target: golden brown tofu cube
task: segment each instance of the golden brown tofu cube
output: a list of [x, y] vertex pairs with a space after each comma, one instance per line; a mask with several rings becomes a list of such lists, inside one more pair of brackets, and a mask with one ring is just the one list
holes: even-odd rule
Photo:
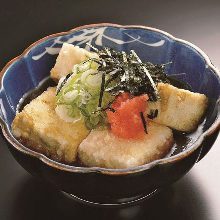
[[23, 111], [17, 114], [12, 124], [12, 131], [14, 136], [24, 144], [28, 147], [34, 150], [42, 153], [55, 160], [67, 163], [71, 163], [75, 161], [78, 146], [81, 142], [89, 133], [85, 126], [83, 122], [72, 123], [66, 122], [59, 118], [59, 117], [55, 112], [55, 100], [56, 88], [52, 87], [45, 91], [39, 96], [24, 107]]
[[80, 48], [77, 46], [71, 45], [73, 44], [64, 43], [61, 49], [57, 58], [55, 66], [52, 68], [51, 73], [51, 78], [53, 78], [56, 82], [60, 80], [59, 79], [65, 76], [69, 73], [72, 72], [73, 68], [74, 65], [80, 63], [80, 62], [88, 59], [89, 58], [98, 58], [98, 56], [96, 53], [92, 53], [82, 48]]
[[158, 109], [158, 115], [153, 121], [167, 126], [174, 129], [181, 131], [189, 132], [195, 130], [198, 125], [201, 119], [204, 114], [208, 104], [208, 99], [205, 95], [188, 91], [188, 90], [179, 89], [169, 84], [159, 83], [157, 89], [158, 87], [159, 94], [161, 99], [156, 102], [149, 102], [147, 107], [146, 114], [150, 114], [150, 110]]
[[165, 126], [157, 124], [153, 122], [149, 122], [147, 127], [148, 133], [141, 139], [123, 139], [116, 136], [109, 130], [92, 130], [85, 140], [79, 145], [78, 151], [78, 155], [80, 159], [86, 166], [101, 167], [116, 169], [119, 168], [126, 168], [138, 166], [152, 161], [160, 158], [166, 155], [169, 151], [173, 144], [173, 137], [172, 130]]

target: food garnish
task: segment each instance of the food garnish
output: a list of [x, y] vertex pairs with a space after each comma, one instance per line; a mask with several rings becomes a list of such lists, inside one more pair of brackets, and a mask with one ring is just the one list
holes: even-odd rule
[[110, 124], [111, 128], [111, 132], [118, 136], [119, 137], [128, 139], [131, 138], [135, 139], [143, 137], [144, 134], [147, 133], [146, 124], [146, 122], [144, 118], [143, 113], [146, 109], [146, 101], [148, 100], [148, 96], [144, 94], [139, 96], [134, 96], [131, 100], [130, 95], [128, 92], [123, 92], [117, 97], [111, 106], [115, 111], [115, 112], [109, 111], [111, 110], [106, 110], [108, 121]]
[[[99, 124], [105, 124], [105, 120], [106, 116], [104, 111], [97, 111], [99, 105], [100, 95], [100, 87], [104, 73], [98, 71], [98, 64], [91, 60], [87, 60], [75, 65], [73, 71], [70, 76], [67, 76], [59, 81], [56, 98], [56, 111], [62, 118], [66, 118], [70, 117], [75, 119], [75, 121], [80, 120], [84, 120], [86, 125], [87, 129], [90, 130]], [[105, 108], [113, 98], [109, 92], [103, 92], [102, 101], [102, 106]], [[61, 110], [65, 107], [65, 111]], [[64, 114], [62, 117], [62, 113]]]
[[[112, 104], [117, 96], [123, 93], [129, 94], [129, 100], [147, 93], [149, 101], [156, 101], [160, 99], [157, 87], [157, 82], [169, 82], [168, 78], [165, 72], [165, 66], [168, 64], [154, 65], [151, 62], [143, 63], [136, 53], [133, 50], [128, 54], [105, 47], [101, 51], [91, 45], [88, 45], [98, 54], [99, 58], [90, 58], [87, 60], [75, 65], [72, 72], [65, 77], [61, 79], [58, 85], [56, 102], [58, 115], [60, 113], [59, 109], [65, 107], [64, 113], [76, 120], [85, 120], [86, 128], [90, 130], [98, 126], [107, 124], [105, 109], [112, 112], [113, 114], [115, 110]], [[146, 123], [143, 110], [138, 112], [138, 116], [142, 124], [142, 129], [147, 134]], [[150, 118], [156, 117], [157, 113], [149, 117]], [[109, 120], [111, 127], [114, 127]]]

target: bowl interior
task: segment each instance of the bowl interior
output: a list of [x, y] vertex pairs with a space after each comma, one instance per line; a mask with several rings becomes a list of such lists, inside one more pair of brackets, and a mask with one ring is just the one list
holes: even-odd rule
[[167, 66], [165, 71], [169, 74], [174, 74], [185, 73], [174, 76], [187, 83], [192, 87], [193, 91], [205, 94], [210, 100], [210, 104], [206, 114], [206, 118], [203, 124], [199, 127], [200, 131], [186, 136], [191, 140], [184, 143], [181, 148], [172, 152], [172, 154], [177, 154], [193, 144], [203, 132], [210, 128], [217, 116], [217, 110], [216, 101], [219, 97], [220, 91], [220, 86], [219, 78], [215, 72], [209, 67], [201, 54], [195, 49], [189, 45], [177, 41], [163, 33], [155, 31], [138, 28], [126, 28], [100, 26], [96, 27], [91, 27], [80, 29], [71, 33], [67, 33], [62, 35], [53, 36], [37, 43], [33, 46], [22, 56], [6, 68], [2, 81], [2, 87], [0, 93], [0, 116], [10, 130], [10, 126], [16, 114], [16, 108], [19, 101], [27, 92], [33, 89], [44, 79], [49, 76], [51, 68], [54, 66], [58, 53], [64, 42], [71, 43], [90, 50], [86, 43], [89, 43], [98, 48], [106, 46], [122, 50], [128, 53], [132, 49], [138, 54], [142, 61], [149, 61], [155, 64], [173, 62]]

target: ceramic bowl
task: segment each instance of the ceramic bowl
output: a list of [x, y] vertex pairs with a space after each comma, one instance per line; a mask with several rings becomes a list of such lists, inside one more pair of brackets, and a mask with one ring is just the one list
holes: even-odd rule
[[[0, 111], [0, 119], [3, 137], [7, 140], [9, 149], [17, 161], [29, 172], [35, 176], [53, 184], [59, 190], [79, 201], [90, 204], [115, 205], [121, 205], [130, 204], [148, 198], [155, 193], [166, 186], [171, 184], [180, 178], [191, 169], [193, 165], [197, 162], [206, 154], [213, 144], [218, 134], [220, 121], [219, 114], [219, 106], [220, 84], [219, 71], [212, 65], [210, 60], [206, 54], [200, 49], [191, 43], [178, 39], [163, 31], [153, 28], [141, 26], [124, 26], [112, 24], [94, 24], [75, 28], [67, 32], [59, 33], [48, 36], [34, 43], [29, 47], [19, 56], [15, 58], [6, 65], [1, 72]], [[191, 141], [187, 144], [173, 151], [166, 157], [141, 166], [127, 169], [108, 169], [96, 167], [87, 168], [67, 165], [56, 162], [37, 152], [31, 150], [24, 146], [15, 139], [11, 132], [11, 125], [16, 113], [16, 108], [19, 101], [27, 92], [34, 89], [44, 79], [49, 76], [50, 69], [52, 68], [63, 42], [67, 42], [88, 49], [87, 42], [98, 48], [105, 46], [111, 47], [128, 52], [133, 48], [143, 61], [149, 61], [155, 64], [172, 62], [172, 64], [168, 65], [166, 70], [168, 74], [186, 73], [176, 77], [189, 84], [195, 92], [203, 93], [209, 98], [210, 102], [205, 118], [199, 132], [195, 132], [193, 136], [189, 134], [187, 136]]]

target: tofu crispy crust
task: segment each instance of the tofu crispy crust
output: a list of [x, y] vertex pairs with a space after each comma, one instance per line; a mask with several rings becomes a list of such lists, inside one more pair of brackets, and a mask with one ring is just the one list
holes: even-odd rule
[[64, 43], [61, 49], [57, 58], [55, 66], [52, 68], [51, 73], [51, 78], [53, 78], [57, 83], [59, 80], [59, 79], [65, 76], [72, 71], [74, 65], [80, 63], [80, 62], [88, 59], [89, 58], [98, 58], [98, 56], [96, 53], [92, 53], [82, 48], [80, 48], [77, 46], [71, 45], [73, 44]]
[[156, 102], [149, 102], [147, 107], [146, 114], [149, 114], [151, 109], [158, 109], [158, 115], [153, 121], [170, 127], [177, 130], [182, 131], [189, 132], [195, 130], [204, 114], [208, 104], [208, 99], [205, 95], [191, 92], [187, 90], [179, 89], [169, 84], [159, 83], [157, 89], [158, 87], [159, 94], [161, 99]]
[[36, 98], [37, 99], [32, 100], [30, 104], [26, 105], [22, 112], [18, 113], [15, 118], [12, 124], [12, 129], [13, 135], [28, 147], [36, 151], [43, 153], [54, 160], [63, 162], [67, 163], [71, 163], [75, 160], [77, 152], [77, 147], [81, 142], [89, 133], [82, 122], [72, 123], [66, 122], [59, 118], [59, 117], [55, 112], [55, 100], [56, 88], [52, 87], [46, 91]]
[[172, 130], [165, 126], [157, 124], [153, 122], [149, 122], [148, 127], [148, 135], [144, 136], [143, 139], [122, 139], [116, 136], [108, 130], [92, 130], [85, 140], [79, 145], [78, 154], [81, 161], [87, 166], [99, 167], [112, 168], [112, 169], [119, 168], [126, 168], [138, 166], [160, 158], [166, 155], [170, 149], [173, 144], [173, 137]]

